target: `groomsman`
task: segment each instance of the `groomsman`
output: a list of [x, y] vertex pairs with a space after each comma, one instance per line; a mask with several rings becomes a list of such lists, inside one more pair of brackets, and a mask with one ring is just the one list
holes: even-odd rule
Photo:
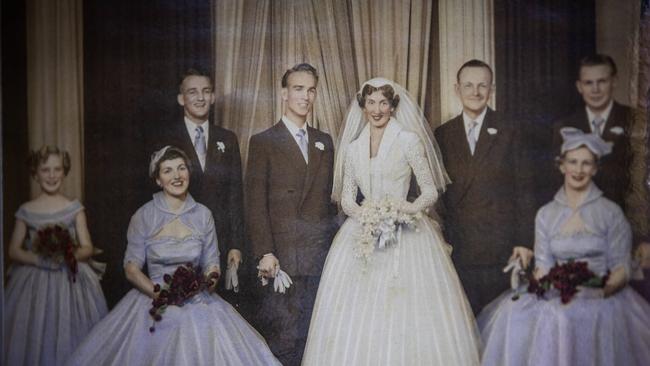
[[[615, 101], [613, 95], [616, 84], [617, 67], [610, 56], [599, 54], [595, 54], [583, 58], [580, 62], [576, 83], [577, 92], [581, 95], [584, 104], [572, 114], [556, 122], [553, 127], [553, 152], [555, 156], [559, 155], [562, 139], [560, 133], [562, 127], [574, 127], [586, 132], [598, 133], [604, 140], [613, 143], [612, 153], [601, 159], [598, 173], [594, 178], [594, 182], [603, 192], [605, 196], [618, 204], [621, 208], [625, 209], [625, 197], [630, 189], [630, 168], [632, 161], [632, 152], [630, 142], [633, 113], [632, 109]], [[555, 189], [550, 193], [549, 201], [561, 183], [562, 179], [559, 173], [553, 173], [555, 184], [551, 184]]]
[[[201, 203], [210, 209], [214, 217], [221, 257], [222, 275], [228, 266], [238, 267], [242, 259], [243, 236], [244, 232], [241, 157], [236, 135], [231, 131], [210, 123], [209, 118], [211, 108], [215, 101], [212, 79], [208, 73], [195, 69], [188, 69], [182, 77], [176, 102], [183, 108], [183, 116], [174, 121], [169, 128], [162, 128], [157, 142], [163, 145], [172, 145], [183, 149], [191, 160], [191, 171], [189, 192], [197, 202]], [[240, 296], [224, 289], [224, 281], [220, 280], [219, 293], [234, 306], [238, 308]]]
[[[585, 104], [572, 114], [556, 122], [553, 127], [553, 154], [558, 156], [562, 140], [559, 132], [562, 127], [571, 126], [586, 132], [598, 133], [604, 140], [613, 143], [612, 152], [599, 160], [598, 172], [594, 178], [594, 182], [603, 192], [604, 196], [615, 202], [625, 211], [626, 205], [625, 200], [631, 189], [631, 169], [633, 158], [631, 143], [631, 128], [635, 116], [633, 109], [614, 100], [613, 96], [617, 81], [617, 68], [615, 62], [610, 56], [602, 54], [596, 54], [587, 56], [580, 60], [576, 84], [577, 90]], [[646, 273], [650, 268], [650, 239], [647, 233], [641, 232], [631, 219], [635, 238], [636, 254], [646, 267]], [[550, 176], [553, 181], [550, 185], [558, 188], [562, 178], [556, 173]], [[646, 279], [644, 284], [634, 283], [646, 288], [644, 295], [649, 298], [648, 290], [650, 281]], [[646, 221], [648, 213], [641, 215]], [[546, 194], [550, 197], [553, 192]]]
[[534, 212], [533, 182], [525, 147], [517, 127], [487, 106], [493, 89], [493, 72], [489, 65], [480, 60], [469, 60], [458, 70], [455, 91], [463, 106], [462, 113], [436, 129], [435, 136], [440, 146], [445, 166], [452, 182], [442, 196], [440, 210], [446, 238], [453, 247], [453, 259], [473, 310], [476, 314], [490, 301], [509, 286], [508, 277], [501, 272], [515, 246], [532, 247]]
[[334, 145], [330, 136], [307, 125], [307, 118], [315, 100], [318, 77], [317, 71], [310, 64], [298, 64], [285, 72], [281, 82], [284, 113], [280, 121], [268, 129], [251, 137], [246, 180], [246, 220], [253, 253], [259, 260], [258, 268], [261, 275], [272, 279], [279, 267], [293, 278], [293, 284], [285, 294], [275, 293], [272, 285], [264, 288], [256, 324], [273, 352], [284, 366], [300, 365], [306, 341], [308, 328], [322, 270], [335, 228], [334, 217], [336, 209], [330, 199], [333, 176]]

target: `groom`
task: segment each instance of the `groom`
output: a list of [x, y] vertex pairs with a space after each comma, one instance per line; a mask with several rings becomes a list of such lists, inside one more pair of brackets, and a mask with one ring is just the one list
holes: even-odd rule
[[334, 222], [335, 208], [330, 199], [333, 176], [334, 147], [330, 136], [307, 125], [306, 121], [316, 97], [318, 73], [310, 64], [297, 64], [285, 72], [281, 82], [284, 113], [280, 121], [268, 129], [251, 137], [246, 180], [246, 222], [254, 257], [259, 259], [259, 274], [271, 279], [279, 267], [292, 277], [293, 284], [285, 294], [275, 293], [272, 285], [262, 289], [262, 297], [256, 323], [258, 329], [282, 364], [287, 366], [300, 364], [305, 345], [312, 310], [321, 273], [335, 227]]

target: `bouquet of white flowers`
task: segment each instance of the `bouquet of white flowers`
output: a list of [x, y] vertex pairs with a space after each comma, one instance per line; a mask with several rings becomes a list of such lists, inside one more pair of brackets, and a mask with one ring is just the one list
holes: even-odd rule
[[399, 235], [404, 227], [406, 227], [414, 229], [417, 221], [423, 217], [422, 211], [415, 214], [405, 212], [401, 203], [387, 197], [378, 201], [366, 200], [362, 203], [360, 221], [362, 228], [356, 251], [356, 256], [368, 261], [375, 249], [381, 249], [398, 243]]

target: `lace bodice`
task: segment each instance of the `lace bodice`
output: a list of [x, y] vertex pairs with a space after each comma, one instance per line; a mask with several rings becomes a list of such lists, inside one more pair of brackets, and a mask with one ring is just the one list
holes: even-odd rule
[[[402, 129], [398, 123], [390, 121], [384, 133], [377, 156], [371, 160], [369, 156], [369, 150], [370, 139], [368, 127], [360, 134], [359, 138], [352, 143], [346, 157], [344, 172], [344, 180], [342, 198], [342, 206], [347, 216], [358, 217], [361, 207], [355, 202], [358, 187], [364, 196], [375, 200], [390, 197], [404, 204], [404, 209], [410, 213], [414, 213], [425, 210], [432, 206], [437, 198], [437, 191], [433, 183], [433, 178], [429, 169], [423, 144], [415, 134]], [[415, 175], [421, 192], [419, 197], [412, 203], [406, 201], [412, 171]]]

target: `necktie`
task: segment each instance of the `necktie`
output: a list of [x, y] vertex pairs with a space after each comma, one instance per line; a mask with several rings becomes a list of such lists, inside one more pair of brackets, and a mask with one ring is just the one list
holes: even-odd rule
[[599, 134], [597, 135], [601, 135], [601, 127], [604, 123], [605, 121], [602, 117], [598, 116], [592, 121], [593, 128], [593, 132]]
[[206, 155], [206, 151], [207, 151], [203, 128], [200, 126], [195, 127], [196, 136], [195, 134], [194, 145], [195, 149], [200, 161], [203, 169], [203, 167]]
[[303, 129], [299, 129], [299, 130], [296, 134], [296, 135], [298, 139], [298, 144], [300, 148], [305, 161], [306, 162], [308, 162], [308, 143], [306, 135], [306, 131]]
[[474, 153], [477, 140], [475, 136], [475, 130], [478, 125], [478, 122], [474, 121], [470, 122], [470, 127], [468, 131], [467, 137], [471, 153], [473, 155]]

